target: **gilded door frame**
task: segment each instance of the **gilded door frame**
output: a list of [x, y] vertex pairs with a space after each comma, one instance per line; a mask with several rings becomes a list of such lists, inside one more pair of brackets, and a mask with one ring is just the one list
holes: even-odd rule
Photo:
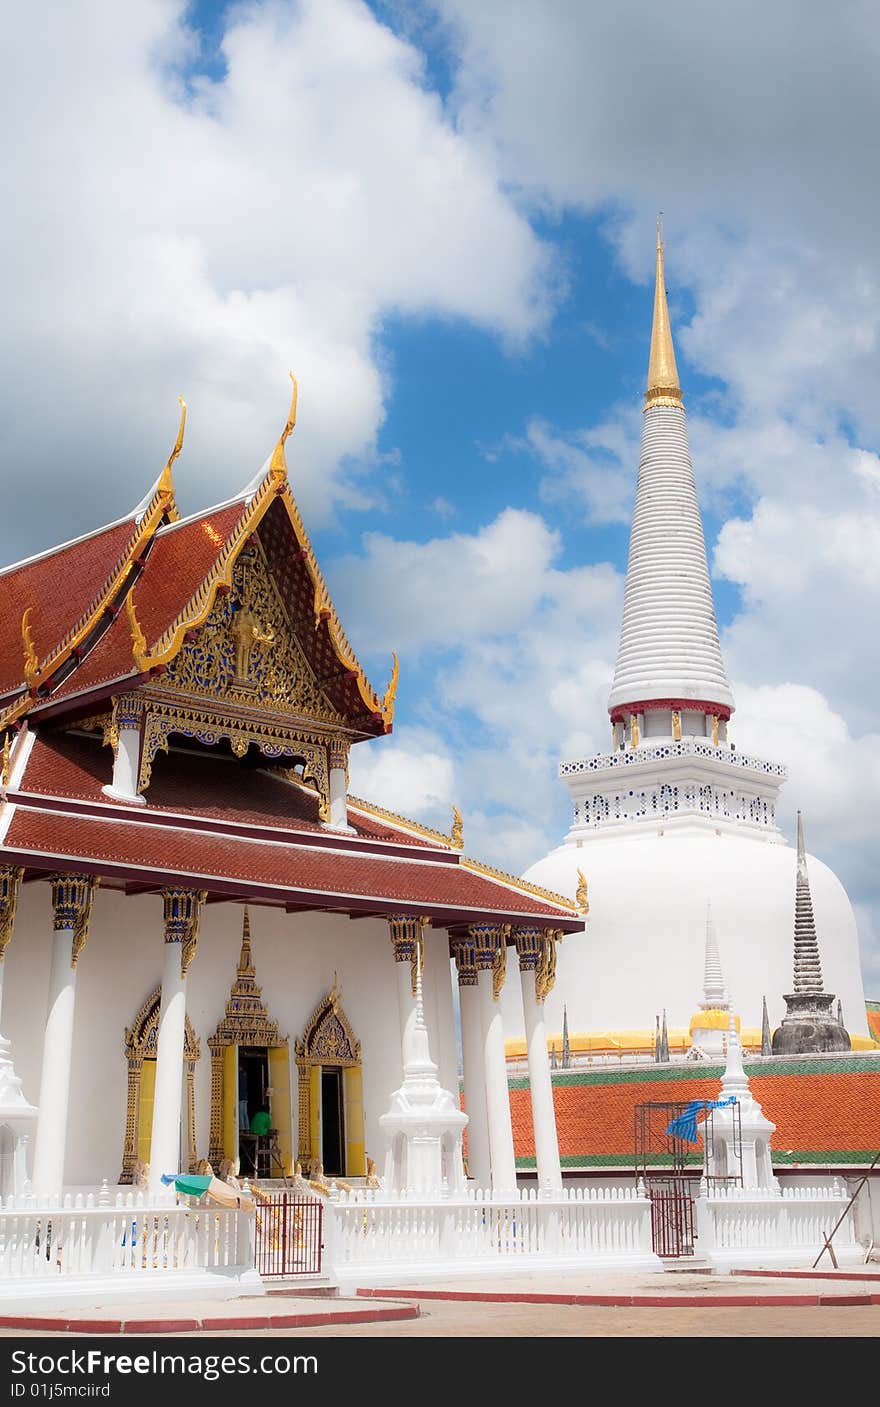
[[[295, 1056], [298, 1072], [298, 1159], [306, 1167], [313, 1160], [320, 1160], [320, 1149], [316, 1145], [317, 1111], [312, 1105], [320, 1096], [318, 1080], [313, 1077], [320, 1067], [340, 1068], [360, 1074], [362, 1067], [361, 1046], [341, 1005], [339, 989], [335, 977], [333, 987], [314, 1010], [303, 1035], [295, 1044]], [[346, 1125], [349, 1120], [349, 1101], [356, 1099], [359, 1106], [359, 1129], [351, 1130], [346, 1126], [344, 1132], [346, 1175], [357, 1176], [363, 1174], [363, 1167], [348, 1167], [353, 1151], [359, 1165], [364, 1162], [362, 1093], [359, 1087], [355, 1098], [351, 1080], [358, 1078], [353, 1074], [351, 1079], [345, 1079]], [[352, 1139], [351, 1132], [359, 1133], [361, 1137]]]
[[[118, 1181], [121, 1185], [133, 1183], [139, 1137], [140, 1100], [143, 1061], [156, 1058], [161, 997], [161, 986], [157, 986], [142, 1004], [131, 1027], [125, 1030], [123, 1049], [128, 1065], [127, 1105], [122, 1168]], [[187, 1013], [185, 1020], [184, 1064], [186, 1071], [186, 1112], [188, 1171], [194, 1171], [198, 1160], [196, 1154], [194, 1082], [195, 1066], [201, 1055], [201, 1048]]]
[[242, 943], [237, 970], [225, 1011], [213, 1035], [207, 1039], [211, 1054], [211, 1095], [209, 1161], [216, 1170], [225, 1157], [223, 1112], [224, 1074], [224, 1051], [232, 1046], [240, 1046], [272, 1049], [288, 1049], [289, 1037], [280, 1035], [277, 1021], [271, 1021], [261, 997], [261, 988], [257, 985], [252, 954], [249, 915], [246, 906], [243, 918]]

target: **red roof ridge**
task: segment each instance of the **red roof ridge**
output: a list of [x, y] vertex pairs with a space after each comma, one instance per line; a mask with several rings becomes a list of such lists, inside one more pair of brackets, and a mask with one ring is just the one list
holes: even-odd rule
[[479, 874], [487, 876], [511, 889], [539, 897], [563, 909], [568, 913], [580, 914], [582, 912], [575, 902], [567, 897], [480, 861], [461, 855], [459, 863], [465, 868]]

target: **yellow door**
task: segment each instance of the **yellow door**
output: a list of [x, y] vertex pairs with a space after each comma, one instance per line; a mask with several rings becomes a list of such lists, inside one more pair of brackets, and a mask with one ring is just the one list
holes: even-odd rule
[[321, 1161], [321, 1066], [314, 1065], [310, 1068], [309, 1077], [310, 1094], [309, 1111], [309, 1134], [310, 1158]]
[[362, 1083], [362, 1071], [360, 1065], [344, 1069], [343, 1076], [344, 1098], [344, 1120], [346, 1141], [345, 1148], [345, 1176], [364, 1176], [366, 1171], [365, 1155]]
[[235, 1161], [238, 1157], [238, 1057], [236, 1044], [224, 1047], [223, 1054], [222, 1125], [222, 1144], [224, 1157]]
[[138, 1115], [137, 1159], [143, 1163], [148, 1163], [150, 1158], [156, 1067], [156, 1059], [146, 1059], [142, 1062]]
[[272, 1092], [270, 1099], [270, 1114], [273, 1126], [278, 1132], [279, 1148], [285, 1171], [288, 1175], [292, 1174], [292, 1130], [289, 1050], [286, 1045], [268, 1049], [269, 1079]]

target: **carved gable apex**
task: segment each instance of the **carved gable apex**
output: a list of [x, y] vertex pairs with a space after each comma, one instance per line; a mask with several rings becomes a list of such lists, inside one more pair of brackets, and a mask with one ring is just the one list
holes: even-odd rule
[[234, 567], [230, 591], [218, 594], [208, 617], [169, 664], [162, 679], [161, 688], [211, 699], [215, 707], [225, 699], [239, 711], [256, 709], [341, 728], [345, 724], [320, 687], [291, 626], [259, 544], [253, 541], [241, 551]]

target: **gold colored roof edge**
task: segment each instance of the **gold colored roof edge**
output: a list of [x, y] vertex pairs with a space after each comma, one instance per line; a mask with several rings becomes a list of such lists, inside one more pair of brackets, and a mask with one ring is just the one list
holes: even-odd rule
[[563, 895], [484, 863], [462, 855], [459, 864], [471, 871], [498, 880], [520, 892], [547, 900], [576, 917], [582, 917], [573, 901]]
[[176, 655], [186, 632], [202, 624], [211, 610], [219, 587], [230, 585], [236, 560], [247, 538], [259, 523], [276, 497], [283, 502], [314, 587], [314, 613], [316, 626], [323, 621], [340, 664], [356, 677], [360, 695], [368, 712], [380, 718], [388, 731], [393, 721], [395, 696], [399, 671], [395, 655], [391, 680], [381, 701], [358, 661], [341, 625], [289, 483], [284, 444], [295, 426], [298, 391], [296, 380], [291, 373], [293, 392], [288, 418], [271, 458], [268, 470], [220, 553], [213, 570], [181, 612], [137, 663], [142, 672], [166, 664]]
[[446, 849], [456, 849], [452, 837], [421, 823], [413, 821], [399, 814], [358, 797], [348, 795], [347, 802], [351, 808], [390, 822], [394, 825], [413, 834], [426, 837], [439, 843]]

